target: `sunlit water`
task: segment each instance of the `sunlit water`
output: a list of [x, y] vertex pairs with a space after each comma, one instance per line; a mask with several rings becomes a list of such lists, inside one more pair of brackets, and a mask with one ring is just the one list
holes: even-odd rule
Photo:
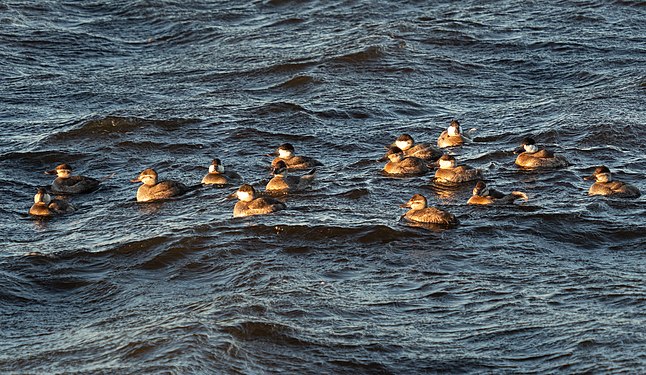
[[[376, 3], [365, 1], [306, 2], [294, 1], [219, 2], [199, 1], [137, 1], [133, 2], [13, 1], [0, 4], [0, 124], [1, 227], [5, 243], [0, 258], [0, 370], [4, 373], [419, 373], [644, 372], [646, 365], [645, 345], [646, 199], [612, 199], [586, 196], [590, 183], [581, 179], [597, 165], [606, 164], [618, 178], [645, 190], [646, 6], [642, 1], [535, 2], [507, 1]], [[142, 169], [154, 167], [161, 177], [197, 185], [215, 156], [259, 188], [269, 175], [270, 152], [285, 141], [323, 162], [312, 190], [284, 197], [289, 209], [266, 217], [232, 219], [233, 201], [225, 199], [236, 187], [199, 189], [178, 200], [140, 205], [134, 201], [137, 185], [129, 183]], [[524, 190], [531, 199], [522, 205], [485, 208], [466, 206], [473, 184], [447, 189], [432, 184], [432, 175], [402, 179], [381, 175], [383, 149], [403, 132], [431, 145], [455, 117], [473, 141], [450, 151], [462, 163], [483, 169], [487, 181], [501, 191]], [[100, 191], [70, 199], [79, 212], [42, 221], [27, 216], [36, 188], [52, 182], [43, 172], [66, 161], [79, 173], [102, 179]], [[417, 192], [457, 216], [461, 224], [455, 229], [412, 227], [400, 221], [401, 205]], [[572, 166], [550, 171], [523, 171], [515, 166], [512, 151], [527, 134], [568, 159]]]

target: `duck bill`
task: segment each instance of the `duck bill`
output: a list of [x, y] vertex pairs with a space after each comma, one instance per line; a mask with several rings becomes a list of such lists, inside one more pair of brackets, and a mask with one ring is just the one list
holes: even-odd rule
[[58, 173], [57, 172], [54, 168], [54, 170], [45, 171], [44, 174], [50, 175], [54, 175]]
[[525, 150], [523, 146], [520, 146], [513, 150], [514, 154], [519, 154], [524, 152]]
[[130, 182], [132, 183], [136, 183], [141, 182], [140, 178], [138, 176], [137, 178], [131, 179]]
[[406, 203], [400, 205], [399, 207], [402, 208], [410, 208], [410, 202], [406, 202]]
[[596, 176], [594, 175], [589, 175], [591, 176], [587, 176], [583, 177], [583, 180], [588, 181], [597, 179], [596, 178]]

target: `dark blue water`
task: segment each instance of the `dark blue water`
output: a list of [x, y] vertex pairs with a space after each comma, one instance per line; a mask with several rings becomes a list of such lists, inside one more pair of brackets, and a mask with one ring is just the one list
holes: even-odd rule
[[[646, 198], [624, 199], [586, 196], [590, 183], [581, 179], [597, 165], [606, 164], [618, 178], [644, 190], [646, 122], [646, 3], [634, 1], [483, 2], [257, 1], [244, 4], [232, 1], [50, 1], [5, 1], [0, 6], [0, 226], [4, 238], [0, 260], [0, 373], [245, 373], [341, 374], [484, 373], [638, 373], [646, 371], [646, 283]], [[136, 185], [127, 182], [145, 168], [155, 168], [160, 176], [197, 185], [215, 156], [259, 188], [267, 180], [271, 158], [263, 156], [288, 141], [301, 153], [323, 161], [312, 190], [284, 197], [289, 210], [263, 217], [232, 219], [233, 202], [225, 197], [237, 188], [201, 188], [180, 199], [152, 204], [135, 203]], [[458, 119], [473, 141], [451, 151], [459, 161], [482, 169], [488, 182], [503, 191], [522, 190], [531, 197], [526, 204], [485, 208], [466, 206], [472, 184], [446, 190], [432, 183], [432, 175], [398, 180], [381, 175], [383, 148], [404, 132], [431, 144], [452, 119]], [[99, 191], [70, 198], [78, 212], [44, 221], [27, 216], [36, 188], [52, 182], [43, 172], [65, 161], [78, 173], [102, 179]], [[417, 192], [458, 217], [460, 225], [453, 229], [411, 227], [400, 221], [401, 205]], [[524, 171], [515, 166], [512, 151], [527, 134], [569, 160], [570, 167], [548, 171]]]

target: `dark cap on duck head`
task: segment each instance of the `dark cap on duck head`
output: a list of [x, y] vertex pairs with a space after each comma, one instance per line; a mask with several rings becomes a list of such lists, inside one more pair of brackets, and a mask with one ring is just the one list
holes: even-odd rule
[[51, 170], [45, 172], [45, 174], [57, 174], [58, 171], [63, 171], [65, 170], [70, 172], [71, 174], [72, 170], [72, 167], [68, 164], [64, 163], [55, 167], [55, 169]]

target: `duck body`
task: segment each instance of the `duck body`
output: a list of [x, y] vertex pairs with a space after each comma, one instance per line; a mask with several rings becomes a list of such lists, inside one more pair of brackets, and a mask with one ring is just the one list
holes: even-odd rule
[[252, 186], [245, 184], [240, 187], [236, 193], [239, 200], [235, 205], [233, 211], [233, 217], [242, 217], [267, 214], [286, 209], [286, 205], [284, 203], [269, 197], [256, 197], [256, 193]]
[[284, 192], [291, 192], [302, 191], [311, 185], [316, 173], [316, 169], [312, 169], [308, 174], [299, 177], [297, 176], [288, 176], [287, 173], [288, 168], [284, 161], [279, 161], [273, 169], [273, 176], [266, 186], [265, 191]]
[[458, 166], [453, 168], [440, 168], [436, 171], [435, 176], [435, 181], [440, 183], [449, 184], [457, 184], [476, 180], [482, 178], [482, 174], [481, 170], [466, 166]]
[[636, 198], [641, 196], [641, 193], [638, 188], [632, 185], [619, 181], [612, 181], [608, 182], [597, 182], [590, 186], [588, 194], [592, 196], [594, 195], [613, 196], [623, 198]]
[[491, 188], [486, 187], [483, 181], [479, 181], [473, 190], [473, 194], [467, 202], [467, 204], [474, 205], [491, 205], [495, 204], [500, 205], [511, 204], [516, 200], [521, 199], [527, 201], [529, 197], [525, 193], [517, 191], [507, 194]]
[[465, 138], [462, 136], [459, 122], [456, 120], [452, 120], [448, 128], [442, 132], [438, 138], [437, 143], [438, 147], [443, 148], [460, 146], [464, 144]]
[[528, 137], [523, 139], [520, 147], [514, 151], [519, 154], [515, 160], [515, 164], [522, 167], [531, 169], [540, 168], [553, 168], [566, 167], [570, 164], [563, 156], [557, 155], [550, 151], [543, 149], [539, 149], [534, 139]]
[[527, 168], [554, 168], [565, 167], [569, 165], [566, 159], [560, 155], [556, 155], [552, 152], [545, 150], [541, 150], [534, 153], [530, 153], [524, 152], [518, 155], [515, 161], [516, 165]]
[[189, 191], [188, 187], [184, 184], [180, 182], [169, 180], [165, 181], [161, 181], [153, 185], [141, 185], [137, 191], [136, 198], [138, 202], [148, 202], [173, 198], [180, 196]]
[[286, 143], [279, 146], [274, 155], [278, 156], [272, 160], [272, 166], [274, 169], [278, 162], [282, 160], [287, 166], [288, 170], [299, 170], [310, 169], [319, 166], [324, 165], [317, 160], [313, 158], [305, 156], [295, 155], [294, 147], [290, 143]]
[[386, 173], [396, 175], [419, 175], [424, 174], [428, 172], [428, 167], [425, 162], [421, 159], [414, 157], [406, 157], [399, 161], [390, 161], [385, 165], [383, 169]]
[[71, 176], [72, 168], [67, 164], [58, 165], [54, 170], [44, 172], [47, 174], [56, 174], [57, 178], [52, 183], [50, 188], [53, 193], [62, 194], [81, 194], [90, 192], [96, 190], [100, 184], [99, 180], [90, 177], [82, 176]]
[[157, 181], [157, 173], [152, 169], [146, 169], [135, 179], [131, 180], [131, 182], [140, 182], [144, 183], [138, 188], [136, 195], [137, 202], [150, 202], [178, 197], [190, 191], [187, 185], [180, 182], [171, 180], [161, 181]]
[[283, 161], [287, 166], [289, 170], [301, 170], [310, 169], [318, 166], [322, 166], [323, 164], [313, 158], [305, 156], [293, 156], [285, 158], [277, 157], [272, 161], [272, 167], [276, 166], [278, 162]]
[[231, 171], [225, 170], [224, 167], [219, 159], [213, 159], [212, 163], [209, 167], [209, 171], [202, 179], [201, 183], [207, 185], [224, 185], [228, 184], [233, 180], [238, 180], [242, 178], [238, 173]]
[[438, 147], [443, 148], [460, 146], [464, 144], [464, 138], [461, 134], [455, 135], [449, 135], [448, 131], [446, 130], [439, 135], [437, 142]]
[[640, 190], [635, 186], [619, 181], [614, 181], [610, 171], [606, 166], [601, 166], [596, 168], [592, 175], [584, 178], [586, 180], [595, 180], [596, 182], [590, 186], [588, 193], [591, 196], [595, 195], [612, 196], [622, 198], [636, 198], [641, 196]]
[[452, 214], [446, 211], [433, 207], [428, 207], [427, 204], [426, 198], [419, 194], [415, 194], [407, 203], [401, 205], [402, 208], [410, 208], [410, 210], [403, 215], [402, 218], [409, 221], [419, 223], [449, 225], [453, 226], [458, 224], [457, 218]]
[[415, 157], [421, 159], [425, 161], [435, 161], [442, 156], [442, 151], [434, 147], [427, 144], [421, 143], [415, 143], [413, 138], [408, 134], [402, 134], [397, 138], [392, 146], [399, 147], [397, 148], [401, 149], [406, 157]]
[[46, 191], [42, 189], [38, 189], [37, 193], [34, 197], [34, 202], [29, 211], [30, 215], [42, 217], [58, 215], [70, 213], [76, 210], [75, 207], [70, 204], [66, 201], [61, 199], [52, 199]]

